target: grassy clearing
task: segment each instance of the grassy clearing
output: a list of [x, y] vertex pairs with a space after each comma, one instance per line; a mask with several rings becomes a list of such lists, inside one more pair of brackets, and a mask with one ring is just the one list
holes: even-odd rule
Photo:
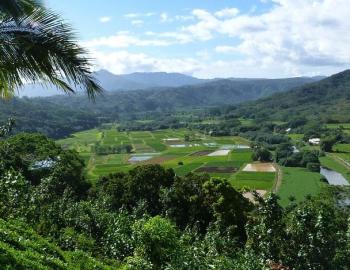
[[342, 128], [346, 130], [350, 130], [350, 123], [337, 123], [335, 124], [327, 124], [326, 127], [330, 129], [333, 129]]
[[333, 147], [333, 151], [343, 152], [350, 153], [350, 144], [337, 144]]
[[331, 154], [338, 157], [349, 163], [350, 163], [350, 153], [333, 153], [335, 154]]
[[184, 165], [180, 165], [174, 168], [175, 173], [180, 176], [183, 176], [193, 171], [203, 165], [201, 164], [203, 163], [190, 163], [192, 164]]
[[327, 124], [326, 127], [330, 129], [337, 129], [339, 128], [343, 130], [344, 132], [345, 133], [350, 134], [350, 123], [339, 123], [337, 124]]
[[292, 134], [288, 134], [286, 135], [294, 141], [294, 142], [301, 141], [303, 139], [304, 135], [305, 134], [301, 134], [291, 133]]
[[335, 151], [335, 152], [331, 154], [334, 155], [350, 163], [350, 144], [338, 144], [333, 147], [333, 151]]
[[233, 175], [233, 176], [230, 181], [233, 186], [239, 189], [243, 188], [256, 189], [267, 190], [271, 190], [275, 181], [275, 173], [271, 172], [245, 172], [241, 171]]
[[287, 206], [289, 203], [289, 197], [293, 196], [297, 202], [304, 200], [307, 195], [317, 195], [321, 190], [322, 186], [326, 185], [320, 181], [321, 177], [322, 176], [318, 173], [311, 172], [304, 168], [280, 167], [282, 168], [283, 176], [282, 184], [277, 194], [281, 197], [280, 202], [282, 206]]

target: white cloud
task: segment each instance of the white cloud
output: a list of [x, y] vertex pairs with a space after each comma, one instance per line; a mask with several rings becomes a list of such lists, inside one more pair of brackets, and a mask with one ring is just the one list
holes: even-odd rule
[[216, 16], [220, 18], [228, 18], [233, 17], [237, 15], [238, 15], [239, 11], [237, 8], [226, 8], [221, 10], [220, 10], [216, 12], [215, 11], [215, 16]]
[[278, 65], [270, 64], [269, 59], [260, 59], [256, 61], [249, 60], [213, 61], [205, 51], [197, 53], [197, 57], [167, 58], [162, 58], [154, 57], [144, 53], [133, 53], [124, 50], [120, 51], [108, 52], [93, 51], [91, 55], [95, 60], [95, 69], [106, 69], [116, 74], [123, 74], [137, 71], [142, 72], [156, 72], [160, 71], [171, 72], [178, 72], [195, 76], [201, 78], [246, 77], [268, 77], [273, 78], [295, 76], [310, 76], [330, 74], [335, 71], [329, 67], [319, 67], [309, 70], [307, 66], [302, 66], [296, 67], [287, 63]]
[[144, 24], [144, 21], [142, 20], [133, 20], [132, 19], [131, 24], [135, 26], [140, 26]]
[[252, 58], [264, 57], [268, 56], [277, 61], [314, 66], [327, 65], [340, 65], [343, 63], [350, 63], [350, 51], [348, 47], [350, 40], [348, 33], [350, 26], [350, 22], [348, 19], [350, 12], [350, 6], [346, 0], [326, 0], [322, 1], [296, 0], [293, 1], [285, 0], [276, 1], [279, 5], [269, 12], [259, 16], [248, 16], [246, 20], [240, 18], [224, 23], [221, 31], [233, 36], [239, 37], [242, 42], [236, 47], [240, 52]]
[[215, 18], [213, 13], [203, 10], [194, 10], [193, 13], [199, 22], [185, 27], [184, 30], [192, 33], [194, 37], [203, 40], [213, 39], [216, 34], [225, 35], [234, 39], [234, 45], [239, 41], [239, 45], [218, 46], [215, 51], [224, 53], [233, 52], [240, 53], [249, 59], [268, 59], [278, 65], [303, 65], [312, 67], [319, 66], [339, 66], [350, 63], [350, 51], [347, 46], [350, 42], [350, 37], [349, 33], [350, 25], [348, 18], [350, 14], [350, 6], [348, 0], [274, 0], [275, 6], [269, 11], [260, 15], [250, 14], [244, 14], [229, 18]]
[[217, 46], [215, 47], [215, 51], [219, 53], [237, 53], [237, 48], [233, 46], [227, 46], [223, 45], [221, 46]]
[[139, 13], [127, 13], [129, 14], [125, 14], [124, 17], [127, 18], [131, 19], [140, 17], [143, 16]]
[[189, 21], [194, 19], [195, 18], [191, 15], [178, 15], [174, 16], [174, 19], [178, 21]]
[[130, 13], [124, 14], [124, 17], [128, 19], [134, 19], [144, 17], [151, 17], [157, 14], [154, 12], [148, 12], [146, 13]]
[[[118, 61], [127, 61], [125, 70], [135, 69], [147, 67], [153, 70], [163, 67], [168, 70], [177, 68], [179, 72], [192, 72], [196, 75], [203, 77], [213, 77], [220, 76], [220, 73], [232, 76], [274, 77], [300, 75], [331, 74], [350, 66], [350, 37], [349, 33], [350, 25], [350, 6], [348, 0], [269, 0], [274, 6], [264, 13], [240, 12], [233, 7], [213, 12], [201, 9], [195, 9], [188, 15], [170, 16], [166, 13], [158, 14], [163, 21], [181, 21], [182, 26], [177, 26], [176, 30], [164, 32], [157, 32], [146, 30], [144, 34], [118, 33], [112, 36], [95, 39], [85, 42], [91, 47], [107, 46], [113, 48], [126, 48], [132, 46], [165, 46], [186, 44], [192, 42], [202, 42], [201, 46], [207, 50], [212, 48], [206, 46], [206, 42], [213, 39], [225, 38], [223, 44], [215, 47], [214, 51], [218, 54], [229, 54], [232, 60], [218, 61], [213, 60], [207, 63], [203, 53], [202, 55], [192, 52], [191, 62], [188, 58], [180, 59], [175, 58], [159, 59], [144, 54], [138, 55], [130, 55], [122, 57], [118, 53]], [[143, 15], [128, 14], [127, 18], [138, 18]], [[183, 66], [174, 66], [179, 64], [177, 60], [187, 64]], [[233, 60], [238, 54], [242, 60]]]
[[143, 53], [131, 53], [127, 51], [117, 51], [109, 53], [98, 51], [93, 51], [92, 56], [95, 60], [95, 64], [96, 69], [102, 68], [107, 69], [116, 74], [130, 73], [135, 71], [146, 72], [155, 72], [159, 71], [172, 72], [179, 72], [183, 73], [192, 74], [200, 68], [200, 63], [196, 60], [192, 58], [156, 58]]
[[101, 23], [107, 23], [107, 22], [111, 21], [111, 17], [107, 16], [102, 16], [104, 17], [100, 17], [99, 20]]
[[170, 20], [169, 16], [166, 12], [162, 12], [160, 15], [160, 18], [161, 22], [166, 22]]
[[83, 42], [82, 43], [83, 46], [91, 48], [103, 47], [116, 48], [126, 48], [132, 46], [138, 46], [142, 47], [149, 46], [167, 46], [170, 44], [169, 41], [165, 40], [157, 39], [145, 39], [139, 38], [134, 36], [128, 32], [122, 31], [123, 32], [119, 32], [115, 35], [106, 37], [102, 37], [90, 40]]
[[212, 39], [212, 32], [220, 25], [220, 21], [208, 11], [200, 9], [196, 9], [192, 11], [192, 15], [199, 21], [196, 24], [190, 25], [182, 28], [182, 31], [190, 34], [194, 37], [200, 40], [204, 41]]

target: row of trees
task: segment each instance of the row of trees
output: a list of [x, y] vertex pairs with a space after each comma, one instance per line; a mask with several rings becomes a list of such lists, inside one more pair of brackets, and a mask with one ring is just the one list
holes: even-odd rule
[[133, 148], [132, 145], [128, 144], [122, 145], [105, 145], [98, 143], [97, 143], [92, 147], [92, 151], [99, 155], [118, 154], [127, 153], [131, 153]]

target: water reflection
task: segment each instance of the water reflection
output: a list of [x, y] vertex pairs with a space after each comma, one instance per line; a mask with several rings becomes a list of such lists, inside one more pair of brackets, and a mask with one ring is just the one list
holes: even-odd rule
[[327, 179], [328, 183], [332, 185], [336, 185], [340, 186], [349, 185], [349, 182], [339, 173], [335, 171], [322, 167], [321, 168], [320, 173]]

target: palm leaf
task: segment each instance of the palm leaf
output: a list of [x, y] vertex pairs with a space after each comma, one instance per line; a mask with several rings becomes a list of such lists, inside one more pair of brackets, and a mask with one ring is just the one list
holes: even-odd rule
[[66, 92], [74, 92], [75, 87], [81, 87], [85, 89], [90, 98], [94, 98], [95, 94], [101, 92], [101, 88], [91, 75], [89, 60], [86, 56], [87, 52], [76, 44], [74, 35], [69, 25], [65, 24], [57, 15], [50, 11], [40, 8], [36, 8], [28, 15], [17, 17], [15, 21], [13, 18], [7, 17], [0, 22], [0, 55], [2, 55], [0, 62], [0, 80], [4, 82], [0, 84], [0, 92], [3, 97], [7, 96], [25, 81], [40, 81], [49, 82]]

